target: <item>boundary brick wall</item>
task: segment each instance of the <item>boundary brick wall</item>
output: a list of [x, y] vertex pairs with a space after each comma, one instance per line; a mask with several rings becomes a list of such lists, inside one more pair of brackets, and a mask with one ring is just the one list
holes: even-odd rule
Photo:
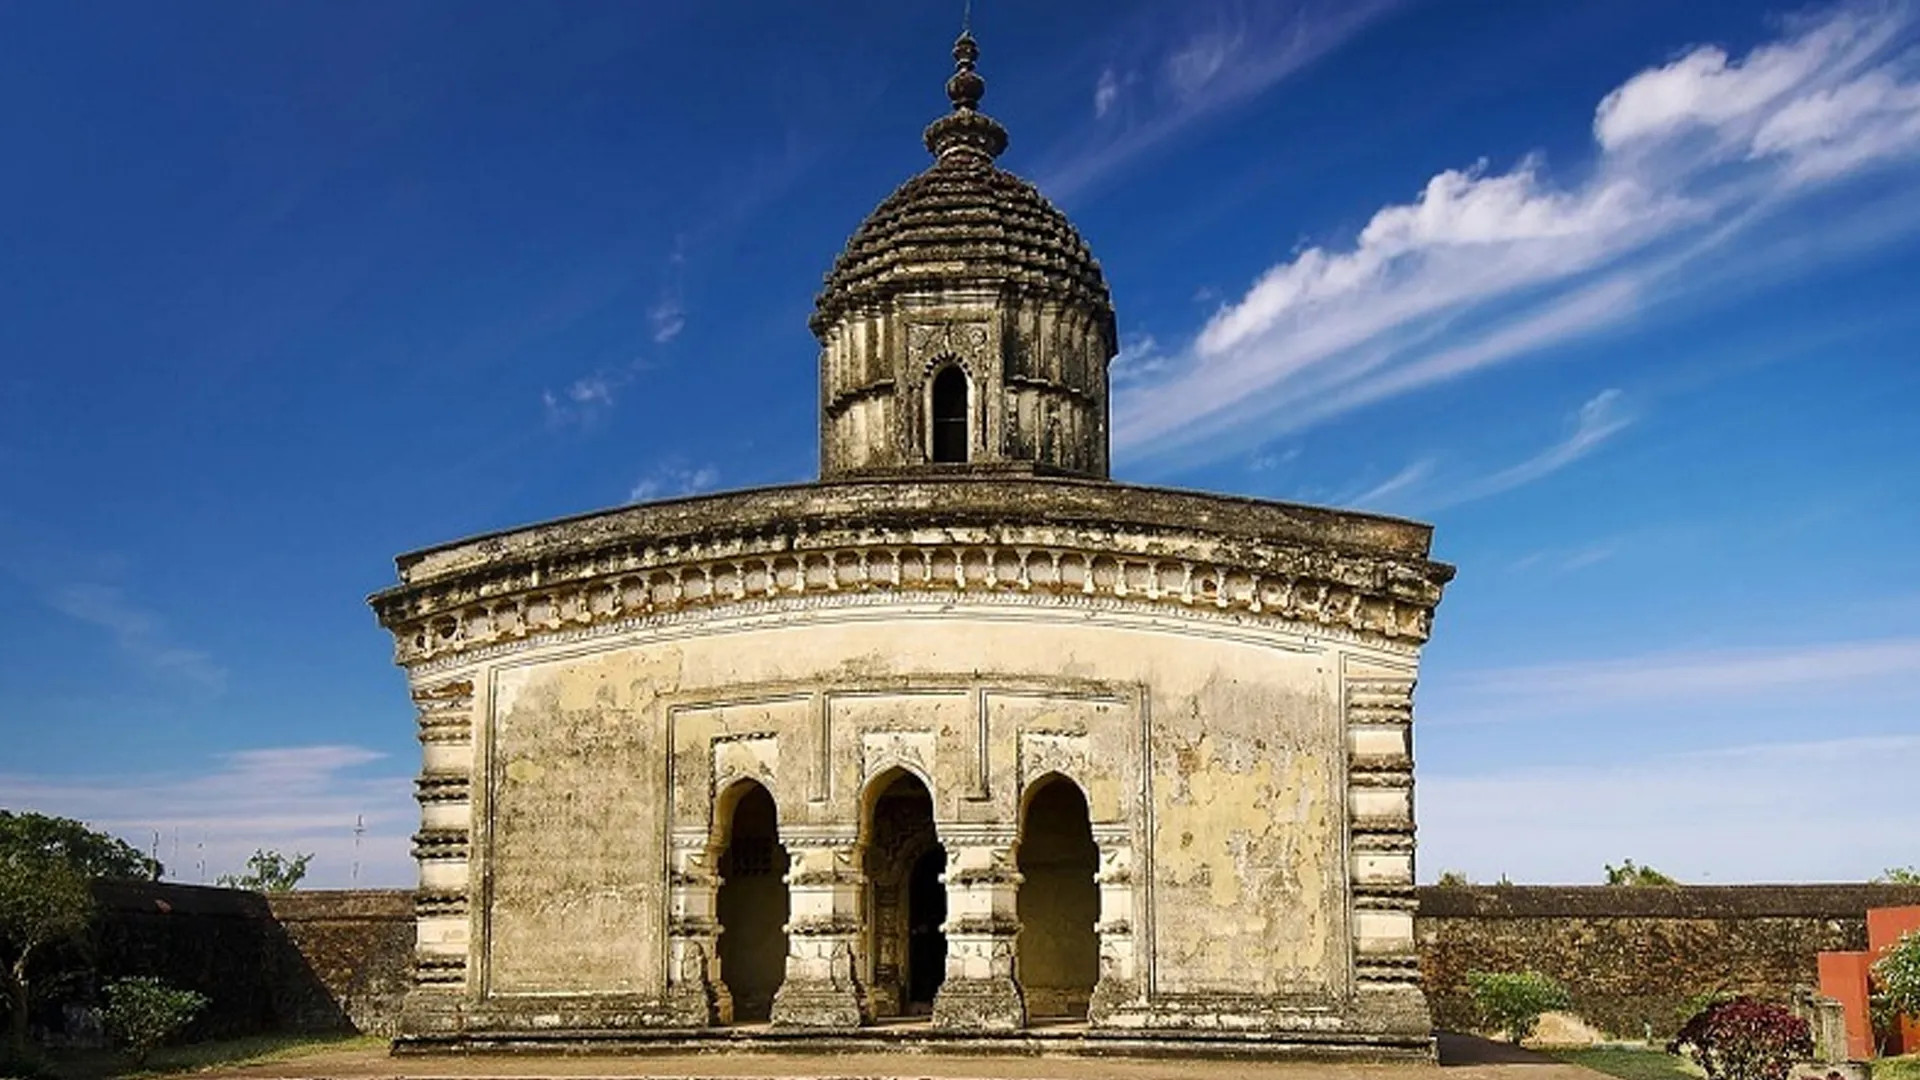
[[394, 1029], [401, 998], [411, 978], [413, 933], [412, 893], [398, 890], [314, 891], [268, 896], [241, 890], [167, 883], [97, 881], [92, 885], [98, 912], [90, 949], [99, 980], [146, 974], [209, 996], [210, 1004], [188, 1033], [192, 1037], [219, 1037], [267, 1031], [391, 1033]]
[[[1671, 1034], [1688, 999], [1721, 988], [1784, 1002], [1795, 987], [1817, 985], [1817, 952], [1866, 948], [1866, 909], [1920, 903], [1920, 886], [1842, 885], [1625, 887], [1587, 886], [1421, 887], [1416, 928], [1422, 970], [1438, 1027], [1458, 1030], [1475, 1023], [1464, 980], [1469, 970], [1546, 972], [1569, 985], [1576, 1012], [1599, 1028], [1618, 1035]], [[94, 888], [102, 911], [94, 942], [101, 976], [152, 974], [210, 995], [214, 1003], [196, 1027], [205, 1036], [272, 1030], [392, 1033], [411, 974], [413, 932], [410, 890], [302, 891], [270, 897], [237, 890], [158, 883], [98, 882]]]
[[1865, 910], [1920, 902], [1920, 886], [1838, 884], [1645, 887], [1571, 886], [1420, 887], [1416, 931], [1422, 972], [1437, 1027], [1459, 1030], [1474, 1025], [1474, 1011], [1465, 984], [1468, 971], [1540, 971], [1568, 985], [1577, 1015], [1606, 1032], [1620, 1036], [1669, 1035], [1686, 1019], [1681, 1014], [1691, 998], [1720, 989], [1785, 1003], [1796, 986], [1817, 986], [1818, 952], [1866, 948]]

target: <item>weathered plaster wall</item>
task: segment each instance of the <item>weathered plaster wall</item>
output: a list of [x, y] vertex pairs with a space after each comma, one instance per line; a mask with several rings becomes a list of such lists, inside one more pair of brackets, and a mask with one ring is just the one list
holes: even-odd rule
[[1604, 1030], [1623, 1035], [1670, 1034], [1682, 1020], [1682, 1006], [1690, 997], [1723, 988], [1784, 1003], [1795, 986], [1816, 984], [1818, 952], [1865, 947], [1865, 913], [1867, 908], [1920, 902], [1920, 887], [1845, 885], [1778, 886], [1754, 885], [1663, 888], [1555, 887], [1421, 888], [1418, 927], [1422, 974], [1438, 1026], [1460, 1030], [1475, 1023], [1465, 982], [1468, 971], [1540, 971], [1560, 979], [1571, 991], [1575, 1012]]
[[1339, 709], [1338, 654], [1328, 644], [1258, 629], [1197, 628], [1173, 619], [1031, 608], [977, 613], [924, 603], [731, 620], [533, 650], [478, 670], [485, 790], [474, 854], [477, 875], [492, 888], [483, 983], [489, 996], [542, 992], [664, 994], [667, 978], [664, 894], [668, 845], [675, 830], [711, 831], [716, 790], [734, 777], [758, 779], [774, 796], [783, 832], [857, 822], [865, 779], [898, 764], [927, 780], [942, 827], [1017, 822], [1020, 793], [1037, 777], [1056, 770], [1082, 786], [1096, 826], [1120, 826], [1139, 850], [1134, 889], [1151, 984], [1158, 993], [1251, 999], [1301, 995], [1332, 1000], [1349, 981], [1343, 823], [1345, 722]]

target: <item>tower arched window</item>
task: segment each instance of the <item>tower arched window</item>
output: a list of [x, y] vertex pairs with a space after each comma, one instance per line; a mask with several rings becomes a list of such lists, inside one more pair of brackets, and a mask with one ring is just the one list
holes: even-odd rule
[[957, 366], [947, 366], [938, 373], [933, 381], [931, 395], [931, 459], [937, 463], [965, 463], [968, 459], [969, 384], [965, 372]]

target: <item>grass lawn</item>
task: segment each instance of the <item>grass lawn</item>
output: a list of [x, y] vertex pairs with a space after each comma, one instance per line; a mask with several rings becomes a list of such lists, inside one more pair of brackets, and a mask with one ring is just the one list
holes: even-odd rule
[[1872, 1062], [1872, 1073], [1874, 1080], [1920, 1080], [1920, 1054], [1910, 1054], [1899, 1057], [1879, 1059]]
[[[1544, 1051], [1557, 1060], [1625, 1080], [1698, 1080], [1704, 1075], [1689, 1061], [1654, 1048], [1623, 1046], [1597, 1046], [1576, 1048], [1552, 1049]], [[1881, 1080], [1877, 1072], [1874, 1080]]]
[[383, 1048], [387, 1043], [386, 1037], [357, 1035], [288, 1035], [259, 1035], [156, 1049], [144, 1065], [136, 1068], [126, 1055], [111, 1051], [90, 1051], [58, 1054], [52, 1061], [54, 1073], [63, 1080], [106, 1080], [110, 1078], [153, 1077], [192, 1072], [213, 1068], [267, 1063], [290, 1060], [317, 1053], [343, 1050]]

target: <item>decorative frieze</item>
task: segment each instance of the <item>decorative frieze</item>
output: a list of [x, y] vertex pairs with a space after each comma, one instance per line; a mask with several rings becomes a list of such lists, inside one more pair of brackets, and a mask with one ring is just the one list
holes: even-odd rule
[[[1397, 590], [1384, 563], [1365, 559], [1295, 558], [1276, 552], [1265, 569], [1135, 553], [987, 543], [975, 545], [873, 545], [804, 552], [693, 560], [626, 573], [552, 580], [505, 595], [483, 588], [484, 597], [462, 601], [455, 595], [420, 594], [409, 617], [394, 625], [397, 661], [410, 665], [499, 643], [592, 626], [735, 606], [750, 611], [767, 604], [855, 593], [1022, 594], [1065, 602], [1104, 599], [1193, 611], [1213, 611], [1346, 631], [1370, 639], [1413, 646], [1427, 638], [1433, 600], [1418, 590]], [[1366, 705], [1359, 723], [1374, 722]]]

